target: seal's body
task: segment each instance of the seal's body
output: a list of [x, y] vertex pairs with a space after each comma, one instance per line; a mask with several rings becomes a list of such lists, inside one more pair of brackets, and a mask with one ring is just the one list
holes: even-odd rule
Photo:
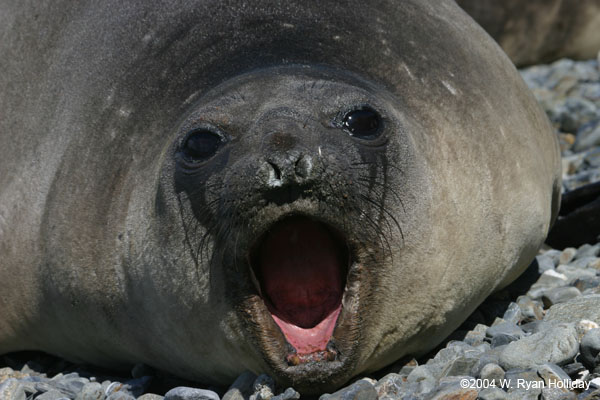
[[531, 0], [527, 1], [513, 0], [457, 0], [458, 4], [478, 22], [502, 47], [516, 65], [526, 65], [553, 61], [560, 58], [588, 59], [595, 58], [600, 50], [600, 0]]
[[280, 3], [266, 0], [249, 3], [212, 1], [172, 3], [133, 1], [126, 4], [56, 2], [3, 4], [0, 14], [0, 153], [0, 353], [36, 348], [71, 359], [114, 367], [140, 362], [195, 380], [226, 384], [244, 369], [267, 373], [306, 392], [330, 391], [358, 373], [375, 370], [404, 355], [426, 352], [453, 330], [489, 293], [515, 279], [534, 257], [557, 211], [560, 174], [558, 147], [548, 121], [505, 54], [453, 1], [387, 1], [369, 5], [359, 2]]

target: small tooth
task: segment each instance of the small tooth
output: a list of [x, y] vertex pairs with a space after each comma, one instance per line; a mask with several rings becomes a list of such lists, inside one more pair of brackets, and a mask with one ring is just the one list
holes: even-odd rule
[[296, 366], [300, 364], [300, 359], [298, 355], [296, 354], [288, 354], [288, 356], [286, 357], [288, 365], [292, 366]]
[[334, 361], [336, 358], [336, 353], [332, 351], [327, 351], [326, 354], [326, 360], [329, 361]]

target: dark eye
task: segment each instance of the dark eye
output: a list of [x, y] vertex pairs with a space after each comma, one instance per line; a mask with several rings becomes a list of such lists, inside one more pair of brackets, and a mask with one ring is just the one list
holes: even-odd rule
[[199, 162], [207, 160], [215, 154], [224, 141], [220, 135], [209, 130], [202, 129], [190, 133], [183, 144], [181, 151], [184, 158], [189, 162]]
[[344, 117], [342, 123], [343, 128], [347, 130], [351, 135], [363, 139], [373, 139], [379, 136], [381, 123], [381, 119], [378, 113], [369, 107], [366, 107], [361, 109], [350, 111]]

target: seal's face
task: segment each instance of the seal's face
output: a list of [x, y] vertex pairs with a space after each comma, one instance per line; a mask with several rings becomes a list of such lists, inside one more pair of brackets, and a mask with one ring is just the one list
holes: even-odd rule
[[225, 275], [228, 298], [245, 327], [244, 337], [259, 348], [263, 358], [277, 377], [304, 388], [324, 381], [332, 387], [348, 379], [355, 370], [365, 325], [371, 319], [366, 311], [371, 292], [380, 278], [381, 267], [391, 255], [390, 241], [402, 243], [401, 213], [393, 208], [401, 204], [402, 168], [410, 157], [409, 142], [404, 136], [402, 123], [390, 97], [351, 77], [333, 79], [326, 74], [287, 68], [249, 74], [222, 84], [203, 98], [193, 112], [182, 124], [173, 150], [176, 193], [190, 200], [180, 205], [191, 208], [193, 219], [185, 221], [187, 244], [197, 264], [209, 262], [211, 273]]

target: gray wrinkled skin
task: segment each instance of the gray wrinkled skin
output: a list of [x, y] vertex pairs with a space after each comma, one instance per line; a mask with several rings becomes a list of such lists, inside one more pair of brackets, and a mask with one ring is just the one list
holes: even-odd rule
[[[265, 0], [247, 3], [238, 1], [96, 3], [92, 2], [4, 2], [0, 7], [0, 253], [0, 353], [35, 348], [74, 360], [121, 368], [139, 362], [202, 382], [228, 384], [243, 371], [264, 372], [305, 392], [331, 391], [358, 373], [373, 371], [405, 355], [425, 353], [445, 337], [491, 292], [515, 279], [534, 257], [557, 213], [560, 172], [558, 148], [550, 124], [503, 51], [452, 1], [417, 1], [286, 3]], [[343, 233], [353, 256], [341, 315], [334, 334], [340, 359], [291, 367], [284, 363], [284, 340], [252, 286], [246, 257], [253, 240], [273, 222], [289, 214], [303, 214], [324, 221]], [[178, 151], [188, 131], [209, 126], [227, 139], [223, 147], [200, 167], [186, 172]], [[339, 126], [345, 111], [367, 104], [379, 112], [384, 123], [381, 138], [370, 142], [351, 136]], [[302, 195], [286, 198], [274, 190], [279, 186], [302, 188]]]
[[516, 65], [528, 65], [553, 61], [562, 58], [586, 59], [595, 58], [600, 48], [600, 1], [595, 0], [456, 0], [458, 4], [482, 26], [500, 45]]

